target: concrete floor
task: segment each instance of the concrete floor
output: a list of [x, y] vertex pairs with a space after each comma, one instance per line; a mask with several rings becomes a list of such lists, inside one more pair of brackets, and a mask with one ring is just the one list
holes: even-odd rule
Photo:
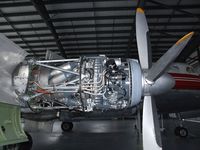
[[[60, 122], [56, 122], [53, 126], [52, 122], [41, 123], [37, 124], [37, 127], [33, 127], [35, 123], [31, 123], [32, 126], [29, 125], [29, 131], [33, 138], [33, 150], [86, 150], [90, 149], [99, 150], [142, 150], [142, 146], [138, 136], [137, 132], [134, 128], [134, 120], [120, 120], [122, 121], [114, 120], [111, 121], [86, 121], [74, 123], [74, 127], [72, 133], [63, 133], [60, 128]], [[186, 124], [190, 130], [191, 131], [188, 138], [182, 139], [184, 138], [174, 137], [173, 130], [176, 125], [175, 121], [166, 121], [165, 123], [166, 131], [162, 133], [163, 150], [199, 150], [200, 146], [200, 133], [199, 124], [189, 123]]]

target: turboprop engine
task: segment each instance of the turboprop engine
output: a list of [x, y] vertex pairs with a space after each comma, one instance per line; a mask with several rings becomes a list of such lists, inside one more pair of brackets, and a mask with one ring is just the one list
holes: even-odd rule
[[[83, 57], [76, 59], [49, 60], [39, 61], [30, 60], [19, 65], [15, 73], [13, 82], [17, 93], [21, 99], [29, 103], [33, 109], [60, 109], [62, 108], [73, 109], [81, 111], [87, 111], [115, 109], [123, 109], [137, 105], [141, 99], [143, 91], [151, 91], [151, 93], [158, 94], [165, 92], [174, 86], [174, 80], [169, 75], [165, 75], [157, 80], [158, 84], [153, 85], [146, 87], [140, 66], [137, 60], [131, 59], [109, 58], [103, 56], [89, 57]], [[162, 83], [166, 81], [166, 85]]]

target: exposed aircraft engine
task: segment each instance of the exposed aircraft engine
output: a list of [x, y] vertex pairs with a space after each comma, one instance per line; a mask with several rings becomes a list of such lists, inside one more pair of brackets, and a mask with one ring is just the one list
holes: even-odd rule
[[[82, 57], [78, 59], [69, 59], [47, 60], [39, 61], [31, 60], [21, 63], [15, 71], [13, 77], [13, 86], [9, 82], [8, 87], [14, 87], [19, 99], [27, 106], [34, 111], [44, 109], [65, 109], [79, 111], [83, 112], [111, 110], [120, 110], [135, 106], [143, 100], [142, 134], [143, 136], [143, 150], [162, 150], [162, 145], [156, 105], [154, 95], [165, 93], [174, 87], [176, 81], [169, 74], [165, 73], [170, 65], [172, 64], [188, 43], [195, 33], [193, 32], [188, 33], [179, 40], [171, 47], [168, 50], [159, 60], [152, 65], [151, 50], [149, 35], [149, 30], [144, 10], [142, 9], [144, 2], [140, 2], [139, 5], [141, 5], [136, 11], [136, 38], [140, 64], [135, 59], [129, 59], [123, 60], [119, 58], [114, 59], [107, 58], [106, 56], [88, 57]], [[70, 118], [65, 112], [59, 111], [62, 114], [66, 114], [66, 117], [59, 116], [63, 121]], [[2, 62], [9, 62], [8, 57], [3, 57]], [[22, 58], [17, 64], [23, 60]], [[7, 92], [3, 92], [4, 96]], [[16, 57], [14, 54], [12, 58]]]
[[[14, 75], [13, 82], [17, 93], [22, 100], [28, 102], [28, 105], [33, 109], [62, 109], [66, 108], [72, 110], [89, 111], [115, 109], [122, 109], [133, 106], [140, 102], [142, 90], [142, 77], [140, 67], [136, 60], [130, 59], [121, 60], [120, 58], [109, 59], [105, 56], [98, 56], [96, 57], [82, 57], [78, 59], [49, 60], [40, 61], [30, 60], [25, 63], [20, 64], [16, 70]], [[137, 85], [137, 88], [132, 87]]]

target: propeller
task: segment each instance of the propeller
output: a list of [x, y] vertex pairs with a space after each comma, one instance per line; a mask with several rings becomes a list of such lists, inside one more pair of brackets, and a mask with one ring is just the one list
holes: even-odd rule
[[149, 31], [145, 14], [143, 9], [141, 8], [137, 8], [136, 13], [136, 36], [139, 58], [141, 67], [144, 73], [144, 87], [143, 92], [144, 90], [143, 97], [144, 95], [143, 108], [142, 132], [143, 138], [143, 149], [146, 150], [162, 150], [162, 145], [159, 125], [157, 113], [157, 109], [155, 104], [155, 100], [153, 96], [153, 92], [151, 93], [152, 90], [146, 89], [144, 88], [150, 88], [157, 84], [157, 80], [163, 76], [168, 66], [174, 61], [184, 48], [187, 44], [193, 35], [195, 33], [191, 32], [189, 33], [176, 42], [153, 66], [152, 67], [151, 53], [150, 40], [149, 35]]

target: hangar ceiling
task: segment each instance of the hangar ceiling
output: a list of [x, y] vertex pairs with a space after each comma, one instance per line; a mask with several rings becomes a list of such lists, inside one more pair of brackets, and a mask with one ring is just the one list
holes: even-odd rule
[[[127, 57], [138, 58], [135, 35], [135, 11], [138, 4], [137, 0], [42, 0], [0, 0], [0, 32], [5, 34], [10, 39], [27, 51], [29, 53], [29, 57], [37, 57], [41, 59], [45, 57], [46, 50], [51, 50], [60, 54], [64, 55], [68, 58], [74, 57], [78, 57], [81, 55], [88, 55], [105, 54], [111, 57]], [[177, 61], [185, 61], [191, 53], [195, 51], [199, 45], [200, 38], [198, 33], [200, 30], [200, 1], [196, 0], [145, 0], [145, 12], [147, 16], [150, 32], [153, 60], [156, 61], [161, 55], [181, 37], [185, 34], [191, 31], [195, 31], [196, 35], [194, 41], [197, 40], [193, 47], [186, 48]], [[194, 58], [188, 58], [192, 60]]]

